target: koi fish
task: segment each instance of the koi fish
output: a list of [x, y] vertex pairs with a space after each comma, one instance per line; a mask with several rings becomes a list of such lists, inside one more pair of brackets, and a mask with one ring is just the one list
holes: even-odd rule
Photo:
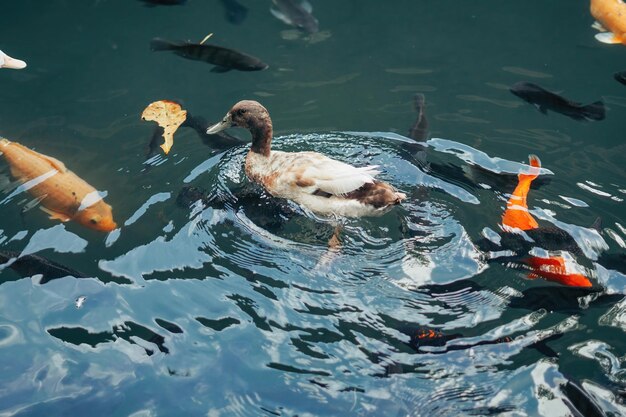
[[[507, 202], [507, 207], [502, 218], [502, 224], [506, 231], [511, 231], [518, 229], [524, 231], [538, 229], [539, 225], [528, 210], [527, 199], [528, 194], [532, 181], [538, 177], [540, 171], [541, 165], [539, 158], [535, 155], [529, 155], [530, 173], [518, 173], [518, 184]], [[527, 265], [532, 269], [529, 278], [536, 278], [540, 277], [569, 286], [586, 287], [591, 287], [592, 284], [588, 278], [581, 274], [569, 272], [564, 259], [559, 256], [552, 256], [545, 258], [532, 256], [524, 260]]]
[[210, 72], [221, 73], [226, 72], [233, 69], [241, 71], [256, 71], [263, 70], [269, 67], [266, 63], [255, 57], [232, 49], [204, 43], [181, 42], [177, 43], [158, 38], [151, 40], [151, 51], [170, 51], [184, 58], [192, 60], [203, 61], [215, 65]]
[[113, 219], [111, 206], [105, 203], [94, 188], [75, 174], [67, 169], [62, 162], [52, 157], [38, 153], [18, 143], [2, 138], [0, 142], [0, 150], [9, 164], [12, 175], [23, 183], [22, 187], [26, 188], [29, 193], [41, 201], [41, 208], [50, 215], [50, 218], [65, 221], [73, 220], [86, 227], [100, 231], [109, 232], [118, 227]]
[[609, 44], [622, 44], [626, 45], [626, 4], [621, 0], [591, 0], [590, 7], [590, 11], [596, 22], [591, 26], [603, 32], [595, 35], [595, 37], [598, 41]]
[[536, 106], [541, 113], [547, 114], [547, 110], [551, 110], [577, 120], [603, 120], [605, 117], [605, 110], [603, 102], [600, 100], [590, 104], [586, 105], [568, 100], [557, 94], [549, 91], [535, 84], [528, 82], [518, 82], [509, 89], [513, 94], [521, 98], [525, 101]]
[[21, 69], [25, 68], [28, 65], [23, 61], [18, 59], [12, 58], [0, 50], [0, 68]]

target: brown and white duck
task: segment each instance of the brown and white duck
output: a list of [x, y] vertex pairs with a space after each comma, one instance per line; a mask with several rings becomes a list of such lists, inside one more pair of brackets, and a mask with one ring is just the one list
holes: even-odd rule
[[207, 129], [207, 134], [215, 134], [227, 128], [238, 126], [248, 129], [252, 135], [252, 144], [245, 161], [245, 171], [249, 179], [262, 185], [272, 196], [289, 199], [318, 214], [350, 217], [373, 216], [381, 215], [406, 198], [405, 194], [397, 191], [390, 184], [374, 179], [379, 172], [376, 166], [357, 167], [335, 160], [316, 152], [284, 152], [271, 150], [273, 128], [269, 113], [261, 104], [255, 101], [244, 100], [236, 103], [221, 121]]

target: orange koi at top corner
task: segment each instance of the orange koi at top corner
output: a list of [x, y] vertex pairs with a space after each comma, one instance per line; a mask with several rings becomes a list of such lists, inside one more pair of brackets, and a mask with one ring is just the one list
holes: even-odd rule
[[112, 215], [112, 208], [102, 200], [96, 189], [65, 167], [62, 162], [54, 158], [34, 151], [18, 143], [10, 141], [4, 138], [0, 138], [0, 151], [8, 163], [12, 174], [16, 179], [23, 183], [23, 187], [33, 196], [41, 201], [42, 209], [49, 214], [50, 218], [65, 221], [73, 220], [84, 226], [98, 231], [109, 232], [117, 227]]
[[622, 44], [626, 45], [626, 4], [621, 0], [591, 0], [590, 5], [590, 12], [597, 22], [592, 26], [604, 32], [595, 35], [596, 39], [601, 42], [611, 44]]

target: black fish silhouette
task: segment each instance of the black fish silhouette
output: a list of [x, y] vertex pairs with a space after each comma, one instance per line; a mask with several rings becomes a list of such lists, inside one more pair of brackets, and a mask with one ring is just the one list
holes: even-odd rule
[[409, 131], [409, 137], [419, 142], [422, 142], [428, 139], [429, 127], [428, 121], [425, 114], [425, 98], [423, 94], [417, 93], [414, 99], [414, 103], [417, 114], [415, 122]]
[[235, 50], [214, 45], [188, 42], [172, 42], [158, 38], [151, 40], [151, 47], [152, 51], [170, 51], [184, 58], [192, 60], [203, 61], [215, 65], [211, 72], [221, 73], [235, 69], [241, 71], [257, 71], [267, 69], [268, 65], [257, 58]]
[[577, 120], [603, 120], [605, 117], [605, 109], [602, 101], [597, 101], [591, 104], [585, 105], [565, 99], [559, 95], [546, 90], [535, 84], [528, 82], [518, 82], [509, 89], [513, 94], [534, 105], [544, 114], [549, 110], [562, 114]]
[[86, 275], [60, 264], [34, 254], [20, 256], [20, 252], [8, 251], [2, 250], [0, 253], [0, 263], [5, 264], [9, 264], [4, 266], [10, 268], [24, 278], [40, 274], [43, 275], [39, 284], [44, 284], [52, 280], [68, 276], [72, 276], [78, 278], [85, 278]]

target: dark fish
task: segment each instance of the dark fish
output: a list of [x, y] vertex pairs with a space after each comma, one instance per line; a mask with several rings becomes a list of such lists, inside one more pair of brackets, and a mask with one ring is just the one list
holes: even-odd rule
[[606, 417], [607, 415], [592, 396], [582, 387], [569, 379], [565, 383], [560, 385], [561, 392], [566, 396], [565, 403], [572, 413], [574, 417]]
[[555, 112], [563, 114], [576, 120], [603, 120], [605, 117], [605, 110], [603, 102], [600, 100], [588, 105], [583, 105], [579, 103], [568, 100], [537, 85], [527, 82], [518, 82], [509, 89], [513, 94], [534, 105], [544, 114], [547, 114], [547, 110], [551, 110]]
[[599, 257], [597, 261], [599, 264], [608, 269], [617, 271], [621, 273], [626, 275], [626, 254], [622, 253], [602, 253]]
[[157, 38], [151, 40], [151, 47], [152, 51], [170, 51], [184, 58], [192, 60], [204, 61], [216, 66], [210, 71], [220, 73], [234, 69], [242, 71], [255, 71], [267, 69], [268, 65], [257, 58], [234, 50], [209, 44], [202, 44], [187, 42], [176, 43]]
[[312, 5], [305, 0], [273, 0], [274, 7], [273, 5], [270, 10], [275, 17], [289, 25], [294, 26], [310, 34], [315, 33], [319, 31], [319, 25], [317, 20], [312, 14]]
[[247, 15], [248, 9], [244, 6], [240, 4], [237, 0], [221, 0], [222, 3], [225, 9], [225, 16], [228, 21], [233, 24], [241, 24], [245, 19]]
[[167, 6], [174, 5], [180, 5], [184, 4], [187, 0], [139, 0], [143, 2], [144, 2], [146, 6], [169, 5]]
[[415, 94], [414, 102], [415, 108], [417, 115], [415, 122], [409, 131], [409, 137], [415, 140], [420, 142], [424, 141], [428, 139], [429, 127], [428, 121], [425, 114], [425, 98], [423, 94], [419, 93]]
[[241, 140], [225, 132], [219, 132], [215, 134], [207, 134], [206, 132], [209, 127], [214, 125], [216, 122], [208, 122], [203, 117], [197, 116], [192, 116], [188, 110], [187, 118], [181, 127], [188, 127], [194, 130], [201, 139], [205, 145], [214, 148], [223, 150], [237, 146], [247, 142]]
[[619, 82], [625, 85], [626, 85], [626, 71], [622, 71], [614, 74], [614, 78]]
[[204, 206], [215, 209], [246, 210], [246, 216], [251, 219], [258, 225], [266, 230], [274, 232], [280, 231], [288, 221], [296, 214], [292, 207], [284, 200], [270, 197], [261, 190], [261, 194], [259, 194], [259, 189], [254, 184], [234, 191], [234, 194], [227, 194], [214, 191], [210, 192], [198, 187], [186, 186], [181, 189], [176, 200], [176, 204], [182, 208], [189, 208], [199, 200]]
[[37, 255], [28, 255], [20, 256], [19, 252], [1, 250], [0, 253], [0, 260], [1, 266], [10, 268], [24, 278], [40, 274], [43, 275], [39, 283], [44, 284], [52, 280], [68, 276], [72, 276], [78, 278], [85, 278], [85, 275], [72, 269]]

